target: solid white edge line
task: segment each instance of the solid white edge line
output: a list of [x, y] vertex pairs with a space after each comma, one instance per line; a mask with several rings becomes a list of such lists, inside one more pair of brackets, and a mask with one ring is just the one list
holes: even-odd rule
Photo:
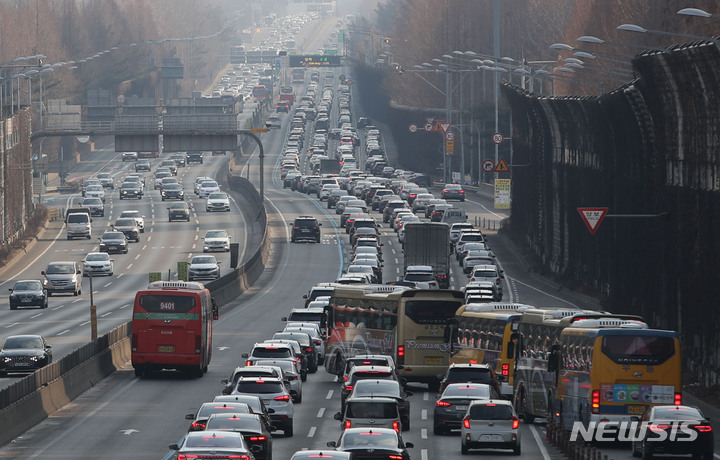
[[537, 444], [542, 455], [544, 460], [550, 460], [550, 456], [546, 449], [542, 440], [537, 430], [534, 425], [530, 425], [529, 427]]

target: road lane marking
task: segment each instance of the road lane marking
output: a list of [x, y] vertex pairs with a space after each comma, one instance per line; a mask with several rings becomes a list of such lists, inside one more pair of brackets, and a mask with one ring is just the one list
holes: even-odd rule
[[316, 427], [312, 426], [314, 427], [311, 427], [308, 433], [307, 437], [310, 438], [314, 437], [316, 431]]
[[427, 410], [425, 409], [424, 408], [421, 412], [421, 419], [423, 420], [427, 420]]
[[320, 408], [317, 414], [317, 418], [322, 418], [324, 414], [325, 410], [325, 408]]
[[36, 318], [42, 315], [44, 313], [39, 313], [37, 314], [36, 314], [30, 317], [32, 319]]
[[538, 446], [544, 460], [550, 460], [550, 456], [547, 451], [541, 438], [537, 430], [534, 425], [530, 425], [529, 427]]
[[6, 326], [5, 327], [5, 328], [9, 328], [14, 326], [20, 323], [11, 323]]
[[422, 449], [421, 452], [421, 460], [428, 460], [428, 458], [427, 449]]
[[428, 401], [429, 399], [429, 392], [424, 392], [423, 395], [423, 399], [424, 401]]
[[58, 333], [57, 335], [63, 335], [67, 333], [68, 332], [70, 331], [68, 330], [67, 329], [63, 331]]
[[427, 429], [423, 428], [422, 430], [421, 428], [421, 438], [423, 439], [427, 439], [428, 436]]
[[334, 393], [334, 390], [329, 390], [327, 396], [326, 394], [326, 398], [327, 400], [331, 399]]

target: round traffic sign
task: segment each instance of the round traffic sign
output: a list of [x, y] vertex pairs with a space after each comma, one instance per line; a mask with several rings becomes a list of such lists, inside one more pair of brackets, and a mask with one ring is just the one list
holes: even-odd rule
[[500, 144], [503, 142], [504, 138], [504, 137], [502, 134], [502, 133], [497, 132], [492, 135], [492, 142], [496, 144]]
[[424, 126], [424, 130], [427, 132], [429, 132], [433, 131], [433, 124], [431, 123], [426, 123]]
[[418, 128], [416, 124], [412, 123], [413, 124], [410, 124], [408, 128], [410, 133], [414, 133], [416, 132]]
[[453, 141], [455, 136], [453, 132], [448, 132], [445, 134], [447, 142], [448, 141]]
[[487, 159], [481, 163], [481, 167], [483, 171], [487, 173], [491, 172], [495, 169], [495, 165], [493, 160]]

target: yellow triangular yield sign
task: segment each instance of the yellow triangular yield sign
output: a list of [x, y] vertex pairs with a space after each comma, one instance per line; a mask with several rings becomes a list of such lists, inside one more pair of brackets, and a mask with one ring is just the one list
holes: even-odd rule
[[495, 169], [495, 172], [509, 172], [509, 168], [507, 164], [504, 159], [500, 159]]

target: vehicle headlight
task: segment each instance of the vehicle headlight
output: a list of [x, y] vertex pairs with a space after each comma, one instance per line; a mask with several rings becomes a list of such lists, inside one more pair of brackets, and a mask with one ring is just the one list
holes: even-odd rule
[[31, 359], [30, 360], [34, 362], [37, 362], [40, 358], [37, 356], [33, 356], [29, 358]]
[[77, 281], [77, 277], [75, 276], [74, 275], [71, 279], [71, 280], [73, 283]]
[[12, 362], [12, 358], [8, 357], [4, 357], [3, 360], [5, 363], [9, 363]]
[[50, 284], [49, 280], [48, 279], [44, 279], [43, 281], [43, 285], [46, 286]]

